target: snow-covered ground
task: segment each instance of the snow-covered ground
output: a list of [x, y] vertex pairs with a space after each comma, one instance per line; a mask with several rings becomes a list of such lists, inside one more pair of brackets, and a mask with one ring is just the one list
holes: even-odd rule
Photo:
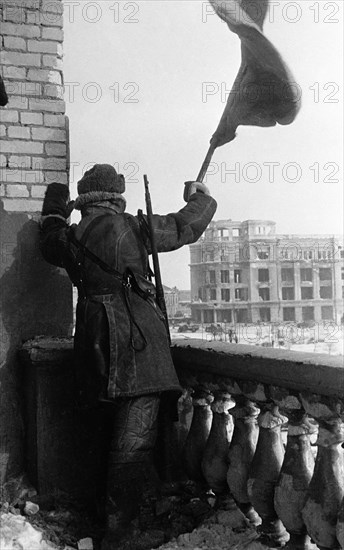
[[[337, 325], [333, 323], [327, 323], [305, 328], [294, 325], [282, 325], [274, 329], [267, 325], [237, 325], [235, 329], [238, 339], [238, 345], [242, 344], [266, 347], [272, 347], [272, 342], [275, 349], [281, 349], [311, 353], [317, 353], [333, 355], [344, 355], [343, 326]], [[201, 326], [197, 332], [178, 332], [178, 327], [171, 327], [171, 336], [172, 340], [178, 339], [199, 339], [210, 342], [214, 341], [214, 337], [212, 333], [208, 332]], [[229, 343], [228, 328], [225, 332], [219, 333], [215, 335], [215, 340], [225, 342]], [[279, 330], [279, 338], [276, 332]]]

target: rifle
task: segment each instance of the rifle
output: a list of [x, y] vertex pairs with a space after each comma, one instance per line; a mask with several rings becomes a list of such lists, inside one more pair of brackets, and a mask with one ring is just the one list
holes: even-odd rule
[[151, 200], [149, 189], [149, 183], [146, 175], [144, 175], [145, 197], [148, 225], [149, 230], [153, 265], [155, 281], [156, 291], [156, 299], [157, 303], [163, 314], [167, 333], [170, 344], [171, 342], [170, 332], [169, 329], [168, 318], [161, 276], [160, 268], [156, 243], [153, 222], [153, 216]]

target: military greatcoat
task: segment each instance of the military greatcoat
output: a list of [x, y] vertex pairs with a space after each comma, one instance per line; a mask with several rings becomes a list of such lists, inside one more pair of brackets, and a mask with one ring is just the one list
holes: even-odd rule
[[[90, 203], [82, 209], [82, 218], [79, 224], [70, 226], [65, 219], [67, 186], [51, 184], [55, 188], [46, 194], [41, 225], [41, 251], [48, 262], [66, 269], [79, 294], [76, 313], [75, 349], [77, 386], [81, 403], [87, 406], [95, 404], [99, 400], [112, 400], [119, 396], [127, 397], [167, 391], [179, 392], [180, 388], [170, 353], [168, 338], [160, 309], [152, 298], [144, 299], [129, 285], [125, 286], [120, 278], [104, 270], [93, 258], [96, 257], [120, 274], [124, 274], [129, 269], [141, 280], [148, 278], [148, 256], [151, 251], [149, 235], [138, 216], [134, 216], [124, 212], [123, 201]], [[192, 194], [186, 206], [178, 212], [165, 215], [154, 215], [153, 222], [158, 252], [172, 251], [198, 240], [214, 215], [217, 204], [212, 197], [198, 192]], [[76, 242], [91, 251], [91, 258]]]

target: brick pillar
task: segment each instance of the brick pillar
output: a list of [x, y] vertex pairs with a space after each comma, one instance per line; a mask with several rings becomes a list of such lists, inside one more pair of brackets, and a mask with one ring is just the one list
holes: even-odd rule
[[2, 42], [0, 56], [3, 78], [9, 98], [8, 105], [0, 110], [1, 155], [0, 160], [0, 244], [1, 326], [0, 365], [0, 482], [19, 473], [25, 466], [23, 447], [23, 421], [20, 414], [21, 406], [22, 383], [17, 361], [17, 351], [23, 341], [38, 335], [66, 336], [71, 334], [72, 318], [72, 300], [71, 285], [63, 271], [47, 264], [41, 257], [38, 247], [38, 221], [47, 184], [54, 181], [68, 184], [68, 172], [67, 161], [68, 141], [64, 102], [62, 96], [62, 43], [63, 39], [62, 20], [62, 1], [33, 0], [5, 1], [0, 7]]

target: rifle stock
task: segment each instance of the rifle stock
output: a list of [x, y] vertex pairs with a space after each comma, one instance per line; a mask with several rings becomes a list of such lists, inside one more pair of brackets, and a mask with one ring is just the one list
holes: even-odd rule
[[154, 230], [153, 221], [153, 214], [150, 194], [149, 189], [149, 183], [146, 175], [144, 175], [145, 197], [147, 216], [148, 225], [150, 237], [153, 266], [156, 290], [156, 301], [164, 316], [166, 329], [170, 343], [171, 343], [171, 339], [170, 335], [167, 311], [166, 306], [161, 276], [159, 261]]

